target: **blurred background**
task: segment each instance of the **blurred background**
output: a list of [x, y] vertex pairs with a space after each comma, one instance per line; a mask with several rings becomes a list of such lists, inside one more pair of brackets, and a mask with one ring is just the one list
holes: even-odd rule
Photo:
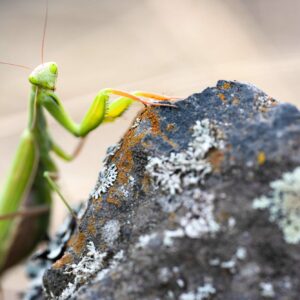
[[[300, 17], [300, 0], [253, 0], [249, 1], [237, 0], [121, 0], [102, 1], [98, 0], [50, 0], [45, 47], [45, 60], [58, 62], [59, 76], [57, 84], [57, 93], [74, 119], [79, 121], [100, 88], [112, 87], [130, 91], [138, 89], [184, 97], [214, 85], [219, 79], [236, 80], [254, 84], [276, 99], [293, 103], [300, 106]], [[0, 60], [28, 65], [34, 67], [41, 63], [41, 44], [46, 2], [39, 0], [0, 0]], [[125, 116], [113, 123], [102, 126], [90, 135], [85, 147], [77, 160], [69, 164], [57, 160], [61, 173], [60, 184], [65, 195], [73, 204], [85, 199], [95, 183], [107, 147], [117, 142], [129, 126], [141, 105], [136, 104]], [[0, 65], [0, 187], [3, 181], [17, 145], [20, 134], [26, 125], [29, 88], [27, 70]], [[27, 286], [22, 266], [18, 266], [7, 273], [2, 283], [6, 299], [14, 299], [15, 295]], [[49, 126], [58, 143], [71, 152], [77, 141], [49, 118]], [[55, 231], [67, 213], [64, 207], [57, 198], [54, 202], [55, 209], [51, 234]]]

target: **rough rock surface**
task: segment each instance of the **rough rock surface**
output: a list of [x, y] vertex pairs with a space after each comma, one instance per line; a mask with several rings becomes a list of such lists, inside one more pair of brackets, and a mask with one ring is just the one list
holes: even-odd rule
[[257, 299], [299, 299], [300, 291], [300, 112], [293, 105], [281, 104], [254, 86], [237, 82], [219, 81], [216, 87], [210, 88], [177, 103], [178, 108], [152, 107], [141, 112], [120, 143], [109, 150], [97, 183], [88, 200], [88, 205], [63, 254], [43, 275], [44, 291], [35, 298], [76, 299], [168, 299], [191, 300], [214, 299], [230, 300]]

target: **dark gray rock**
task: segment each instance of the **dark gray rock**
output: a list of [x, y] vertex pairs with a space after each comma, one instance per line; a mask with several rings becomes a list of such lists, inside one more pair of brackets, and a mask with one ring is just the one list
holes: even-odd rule
[[118, 145], [110, 149], [96, 185], [89, 198], [87, 208], [79, 224], [68, 243], [64, 255], [45, 272], [43, 279], [45, 292], [36, 298], [75, 299], [178, 299], [182, 300], [221, 299], [299, 299], [300, 290], [300, 112], [293, 105], [281, 104], [253, 86], [236, 82], [219, 81], [216, 87], [210, 88], [177, 103], [177, 109], [164, 107], [148, 108], [141, 113]]

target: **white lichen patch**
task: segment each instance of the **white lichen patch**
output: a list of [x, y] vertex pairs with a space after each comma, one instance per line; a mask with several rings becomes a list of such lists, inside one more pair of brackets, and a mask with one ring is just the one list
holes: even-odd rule
[[149, 246], [150, 241], [158, 237], [158, 234], [156, 233], [151, 233], [153, 234], [142, 235], [140, 236], [138, 241], [136, 245], [137, 248], [141, 248], [142, 249], [147, 248], [148, 244]]
[[150, 157], [146, 169], [147, 171], [153, 179], [156, 185], [160, 187], [162, 191], [169, 195], [174, 195], [182, 192], [190, 186], [203, 182], [207, 174], [211, 173], [212, 167], [210, 163], [205, 159], [210, 149], [221, 149], [224, 147], [224, 143], [217, 129], [216, 125], [211, 122], [207, 119], [201, 121], [197, 121], [193, 128], [192, 141], [188, 144], [188, 148], [182, 152], [176, 153], [172, 152], [169, 156], [155, 157]]
[[220, 266], [221, 268], [229, 270], [231, 273], [235, 273], [236, 271], [236, 260], [234, 259], [230, 259], [232, 260], [225, 261], [220, 264]]
[[185, 208], [186, 212], [182, 217], [178, 217], [177, 222], [179, 226], [175, 229], [171, 230], [165, 230], [159, 233], [158, 232], [140, 236], [137, 247], [142, 248], [146, 248], [153, 239], [160, 239], [165, 247], [171, 247], [176, 239], [188, 237], [195, 239], [210, 236], [214, 237], [216, 233], [220, 231], [221, 227], [215, 219], [214, 212], [214, 195], [204, 192], [199, 189], [193, 189], [195, 190], [184, 192], [181, 198], [184, 201], [180, 204]]
[[[200, 238], [207, 235], [214, 236], [220, 229], [220, 225], [216, 221], [214, 215], [214, 195], [203, 192], [198, 189], [195, 189], [190, 197], [197, 201], [191, 201], [189, 209], [185, 216], [181, 218], [180, 223], [185, 232], [185, 235], [191, 238]], [[188, 206], [188, 201], [184, 205]]]
[[184, 293], [179, 296], [179, 300], [199, 300], [208, 299], [217, 292], [216, 291], [216, 290], [211, 283], [206, 283], [202, 286], [198, 287], [196, 291], [191, 291]]
[[111, 247], [113, 244], [118, 238], [120, 234], [120, 222], [117, 220], [110, 220], [106, 222], [102, 229], [102, 236], [107, 245]]
[[177, 285], [181, 288], [184, 288], [185, 284], [184, 280], [183, 280], [180, 278], [179, 277], [176, 281]]
[[74, 295], [74, 293], [82, 283], [86, 282], [89, 279], [97, 274], [102, 268], [104, 259], [107, 255], [107, 253], [102, 253], [96, 250], [95, 246], [93, 242], [89, 242], [87, 245], [87, 249], [88, 251], [86, 255], [82, 257], [78, 264], [72, 264], [66, 267], [65, 274], [70, 274], [74, 276], [74, 282], [68, 284], [68, 286], [62, 293], [58, 299], [63, 300], [67, 299]]
[[124, 250], [121, 250], [115, 254], [110, 262], [109, 267], [106, 268], [99, 271], [96, 276], [93, 282], [98, 282], [104, 279], [110, 271], [114, 269], [119, 265], [121, 261], [123, 261], [125, 257], [124, 252]]
[[135, 121], [131, 127], [133, 129], [139, 126], [139, 125], [141, 121], [141, 119], [140, 118], [136, 118]]
[[181, 228], [179, 228], [175, 230], [168, 230], [164, 231], [164, 233], [163, 244], [168, 247], [171, 247], [173, 244], [173, 239], [177, 238], [181, 238], [185, 236], [185, 233], [183, 229]]
[[259, 285], [261, 292], [261, 296], [267, 298], [273, 298], [275, 297], [275, 293], [272, 283], [268, 282], [261, 282]]
[[129, 192], [126, 188], [125, 186], [121, 186], [119, 189], [119, 191], [123, 194], [125, 198], [128, 198], [130, 193]]
[[259, 95], [259, 96], [255, 98], [254, 105], [255, 109], [259, 111], [264, 111], [268, 109], [277, 104], [278, 104], [278, 101], [264, 94], [265, 95]]
[[209, 265], [214, 267], [219, 266], [220, 266], [221, 262], [222, 261], [218, 258], [214, 258], [209, 260]]
[[104, 165], [106, 165], [109, 158], [115, 155], [115, 154], [121, 147], [121, 143], [117, 143], [117, 144], [111, 146], [107, 148], [106, 155], [104, 159], [103, 160]]
[[179, 228], [175, 230], [166, 230], [161, 233], [159, 233], [155, 232], [147, 235], [144, 235], [140, 236], [136, 246], [138, 248], [144, 249], [150, 246], [148, 245], [154, 240], [160, 240], [164, 246], [169, 247], [173, 246], [174, 240], [174, 239], [178, 238], [182, 238], [185, 237], [185, 233], [183, 229]]
[[235, 227], [236, 223], [236, 219], [233, 217], [229, 217], [228, 222], [228, 227], [229, 229], [233, 229]]
[[135, 181], [134, 177], [130, 175], [128, 178], [128, 183], [126, 184], [124, 184], [118, 187], [118, 191], [122, 193], [125, 198], [130, 198], [131, 193], [133, 192], [133, 188], [135, 187]]
[[237, 271], [238, 263], [240, 261], [244, 261], [247, 257], [247, 252], [246, 248], [242, 247], [238, 247], [235, 253], [229, 260], [221, 261], [221, 259], [217, 257], [210, 259], [209, 262], [210, 266], [215, 267], [220, 267], [220, 268], [228, 270], [229, 272], [233, 274]]
[[269, 220], [278, 224], [283, 232], [285, 241], [292, 244], [296, 244], [300, 242], [300, 167], [297, 167], [293, 172], [285, 173], [283, 174], [282, 178], [275, 181], [269, 185], [272, 189], [271, 196], [263, 196], [254, 200], [253, 205], [255, 209], [269, 209]]
[[245, 260], [247, 257], [247, 249], [244, 247], [238, 247], [236, 252], [235, 255], [237, 259], [241, 260]]
[[94, 189], [91, 193], [91, 196], [96, 199], [98, 199], [99, 198], [101, 194], [106, 193], [109, 188], [113, 185], [116, 179], [118, 174], [116, 165], [114, 164], [110, 164], [109, 166], [105, 166], [100, 172]]

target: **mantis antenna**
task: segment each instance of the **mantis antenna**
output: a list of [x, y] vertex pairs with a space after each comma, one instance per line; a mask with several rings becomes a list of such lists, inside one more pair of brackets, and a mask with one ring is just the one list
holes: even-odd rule
[[48, 16], [48, 0], [46, 0], [46, 8], [44, 24], [43, 29], [43, 33], [41, 49], [41, 55], [42, 65], [44, 62], [44, 53], [45, 37], [47, 28]]
[[[42, 43], [41, 48], [41, 58], [43, 64], [44, 62], [44, 53], [45, 37], [47, 28], [48, 16], [48, 0], [46, 0], [46, 8], [44, 24], [43, 29]], [[0, 64], [6, 65], [23, 68], [26, 69], [32, 70], [34, 68], [29, 67], [24, 65], [7, 62], [0, 61]]]
[[4, 62], [0, 61], [0, 65], [1, 64], [12, 66], [23, 68], [31, 70], [33, 69], [29, 67], [24, 65], [17, 64], [6, 62]]

